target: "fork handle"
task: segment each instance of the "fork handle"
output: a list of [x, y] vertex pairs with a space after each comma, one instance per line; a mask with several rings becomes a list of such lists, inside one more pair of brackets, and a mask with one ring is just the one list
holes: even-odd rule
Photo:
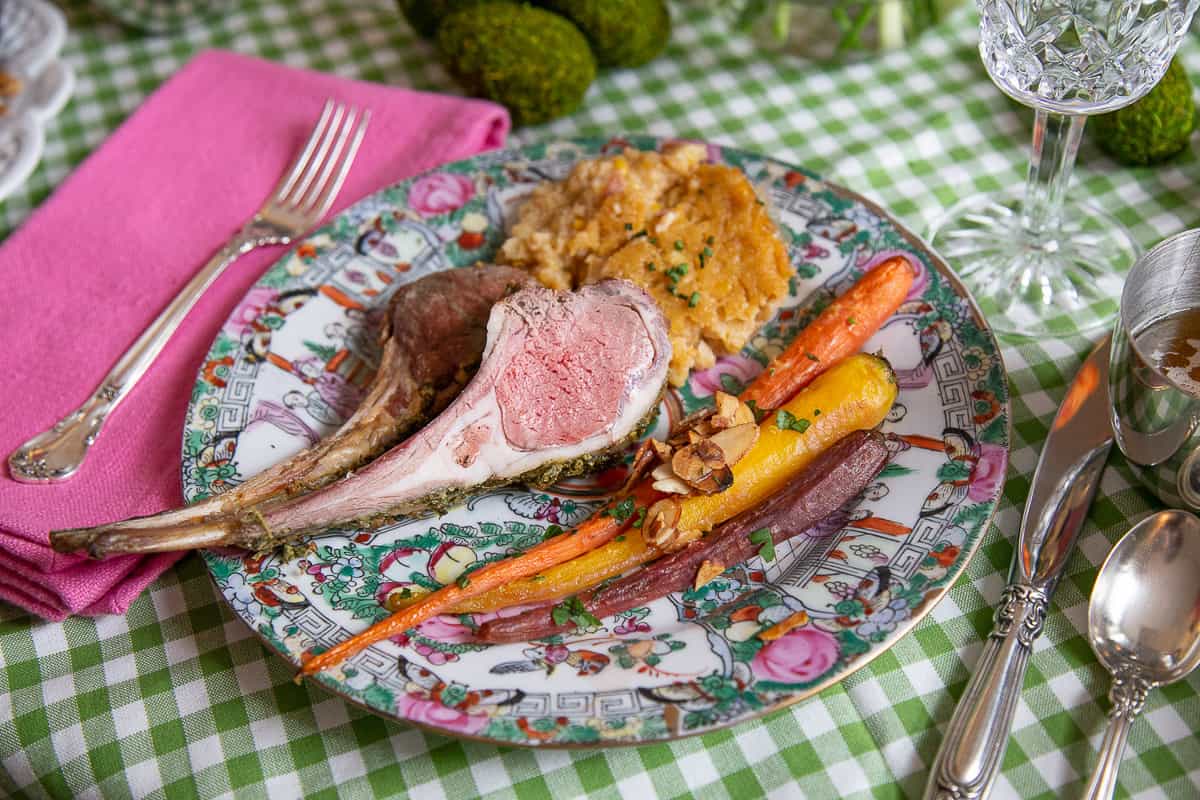
[[202, 295], [236, 258], [261, 244], [270, 243], [259, 235], [256, 219], [245, 226], [204, 265], [121, 357], [87, 400], [48, 430], [36, 435], [11, 454], [8, 459], [10, 474], [14, 480], [27, 483], [46, 483], [66, 480], [76, 472], [99, 435], [106, 420], [138, 383]]

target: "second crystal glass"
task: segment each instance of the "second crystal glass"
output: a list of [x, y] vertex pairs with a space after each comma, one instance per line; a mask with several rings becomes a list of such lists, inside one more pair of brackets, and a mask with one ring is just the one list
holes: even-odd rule
[[1107, 324], [1115, 316], [1124, 273], [1138, 256], [1137, 244], [1119, 221], [1086, 201], [1068, 201], [1065, 195], [1087, 115], [1112, 111], [1137, 101], [1161, 79], [1193, 17], [1200, 0], [977, 0], [981, 16], [980, 54], [991, 78], [1005, 94], [1036, 110], [1031, 163], [1023, 195], [972, 198], [952, 208], [933, 227], [930, 238], [970, 285], [990, 323], [999, 331], [1029, 335], [1075, 333]]

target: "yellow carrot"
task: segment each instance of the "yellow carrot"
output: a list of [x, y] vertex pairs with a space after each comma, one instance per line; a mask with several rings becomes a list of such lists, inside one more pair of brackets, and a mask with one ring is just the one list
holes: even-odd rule
[[516, 580], [455, 606], [452, 613], [485, 612], [527, 603], [540, 603], [564, 598], [641, 564], [658, 554], [648, 547], [640, 530], [632, 528], [626, 532], [598, 548], [531, 577]]

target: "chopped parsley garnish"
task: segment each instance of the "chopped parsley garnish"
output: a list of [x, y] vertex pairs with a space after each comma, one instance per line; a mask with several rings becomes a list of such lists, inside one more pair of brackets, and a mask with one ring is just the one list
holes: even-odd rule
[[751, 399], [746, 402], [747, 407], [751, 410], [754, 415], [756, 422], [761, 422], [768, 412], [765, 410], [759, 408], [755, 400]]
[[630, 239], [634, 239], [646, 236], [648, 234], [647, 230], [643, 228], [632, 235]]
[[626, 231], [630, 231], [634, 228], [632, 224], [627, 222], [628, 223], [624, 223], [624, 228]]
[[711, 246], [715, 244], [715, 237], [711, 235], [709, 235], [706, 239], [706, 244]]
[[810, 360], [816, 362], [820, 361], [819, 357], [814, 354], [810, 352], [806, 352], [806, 357]]
[[639, 507], [635, 517], [631, 525], [634, 528], [641, 528], [645, 519], [647, 511], [647, 507]]
[[618, 521], [622, 522], [629, 518], [634, 512], [635, 508], [634, 498], [630, 497], [603, 512], [603, 515], [611, 516]]
[[809, 428], [811, 424], [809, 420], [797, 417], [785, 409], [779, 409], [776, 415], [776, 427], [781, 430], [793, 430], [799, 433], [803, 433]]
[[701, 296], [700, 291], [694, 291], [688, 299], [688, 308], [694, 308], [699, 303]]
[[772, 537], [769, 529], [765, 528], [761, 528], [750, 533], [748, 538], [751, 543], [758, 546], [758, 555], [765, 561], [770, 562], [775, 559], [775, 551]]
[[657, 237], [655, 236], [649, 236], [648, 238], [648, 242], [653, 245], [658, 245], [659, 241]]
[[457, 586], [461, 589], [466, 589], [470, 583], [470, 579], [468, 574], [464, 573], [457, 578], [456, 582]]
[[399, 599], [408, 599], [412, 597], [413, 593], [411, 589], [405, 586], [399, 593]]
[[671, 293], [675, 294], [679, 280], [688, 273], [688, 265], [685, 263], [680, 263], [667, 269], [665, 273], [668, 278], [668, 287]]
[[617, 542], [624, 542], [626, 538], [624, 534], [622, 534], [617, 536], [614, 540]]
[[706, 246], [701, 252], [701, 255], [706, 258], [710, 258], [713, 256], [713, 252], [710, 247]]
[[600, 620], [587, 610], [586, 606], [575, 596], [571, 596], [553, 607], [551, 611], [551, 618], [555, 625], [564, 625], [570, 622], [577, 628], [584, 627], [594, 627], [600, 625]]
[[684, 248], [684, 243], [680, 240], [676, 240], [674, 243], [674, 249], [677, 251], [682, 251]]
[[821, 415], [821, 410], [819, 409], [814, 409], [813, 414], [814, 418]]
[[852, 315], [847, 318], [847, 324], [850, 326], [854, 326], [856, 323], [856, 318]]
[[655, 271], [655, 266], [653, 262], [647, 261], [644, 268], [648, 271]]
[[547, 527], [543, 535], [543, 542], [563, 533], [563, 528], [556, 524], [552, 524]]

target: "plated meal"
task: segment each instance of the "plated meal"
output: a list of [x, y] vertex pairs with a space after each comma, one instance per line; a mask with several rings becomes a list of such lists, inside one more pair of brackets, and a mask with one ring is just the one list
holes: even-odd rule
[[884, 650], [925, 613], [961, 572], [995, 508], [1007, 458], [1007, 402], [1003, 366], [981, 318], [937, 258], [876, 208], [814, 176], [761, 157], [702, 144], [635, 139], [558, 143], [488, 154], [403, 182], [359, 203], [298, 247], [260, 281], [224, 327], [197, 381], [183, 443], [186, 508], [52, 536], [55, 547], [96, 555], [202, 547], [225, 600], [270, 644], [323, 684], [381, 713], [462, 735], [530, 745], [649, 741], [727, 725], [816, 692]]

